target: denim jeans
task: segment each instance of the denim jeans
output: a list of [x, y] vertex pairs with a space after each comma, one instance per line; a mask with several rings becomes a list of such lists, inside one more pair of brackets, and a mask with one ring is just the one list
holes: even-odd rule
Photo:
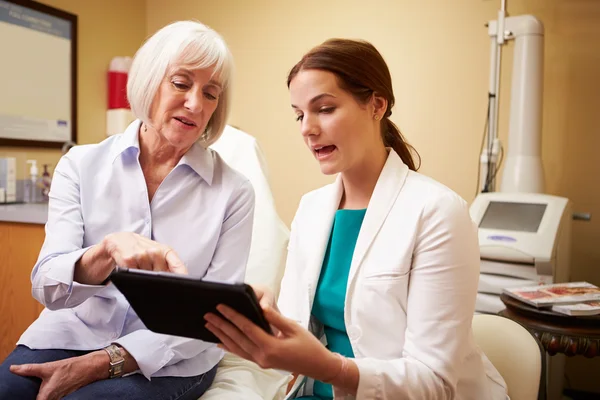
[[[142, 374], [136, 374], [120, 378], [101, 380], [81, 388], [63, 399], [68, 400], [90, 399], [147, 400], [197, 400], [210, 386], [216, 374], [217, 365], [211, 370], [199, 376], [187, 377], [163, 377], [153, 378], [150, 382]], [[41, 384], [41, 380], [37, 378], [17, 376], [8, 370], [11, 364], [41, 363], [60, 360], [83, 355], [89, 352], [68, 350], [32, 350], [25, 346], [19, 345], [0, 365], [0, 399], [35, 400]]]

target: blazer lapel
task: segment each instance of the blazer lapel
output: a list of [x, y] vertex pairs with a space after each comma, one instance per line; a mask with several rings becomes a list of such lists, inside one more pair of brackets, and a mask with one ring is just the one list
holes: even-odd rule
[[369, 203], [365, 215], [357, 240], [351, 264], [348, 281], [348, 294], [352, 282], [365, 255], [388, 215], [403, 185], [408, 172], [408, 168], [401, 160], [394, 150], [390, 150], [388, 158], [380, 175]]
[[314, 212], [310, 217], [311, 225], [302, 233], [308, 236], [304, 239], [310, 242], [310, 246], [307, 247], [310, 252], [307, 256], [307, 262], [305, 275], [309, 293], [309, 310], [312, 310], [312, 306], [325, 254], [327, 248], [336, 211], [337, 211], [343, 192], [343, 184], [339, 175], [335, 182], [331, 185], [329, 190], [321, 194], [316, 200], [320, 206], [314, 208]]

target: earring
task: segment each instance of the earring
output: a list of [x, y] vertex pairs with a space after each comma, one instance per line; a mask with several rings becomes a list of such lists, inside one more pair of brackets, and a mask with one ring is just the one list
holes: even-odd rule
[[374, 119], [377, 121], [381, 120], [380, 119], [380, 117], [377, 113], [375, 116], [374, 114]]

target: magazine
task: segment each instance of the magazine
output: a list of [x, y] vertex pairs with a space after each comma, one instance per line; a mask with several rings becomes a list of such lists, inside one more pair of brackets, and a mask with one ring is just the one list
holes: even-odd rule
[[585, 316], [596, 315], [600, 314], [600, 301], [588, 301], [584, 302], [575, 304], [559, 305], [552, 306], [552, 311], [572, 316]]
[[562, 283], [534, 286], [515, 288], [507, 288], [503, 289], [504, 293], [518, 300], [539, 308], [546, 307], [550, 307], [557, 304], [573, 304], [588, 301], [600, 301], [600, 288], [587, 282], [572, 282], [570, 283]]

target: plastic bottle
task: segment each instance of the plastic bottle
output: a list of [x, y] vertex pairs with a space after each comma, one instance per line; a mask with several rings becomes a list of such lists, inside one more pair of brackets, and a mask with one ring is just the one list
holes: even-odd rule
[[42, 188], [42, 199], [44, 202], [48, 202], [49, 197], [48, 197], [50, 189], [51, 183], [51, 179], [50, 174], [48, 171], [49, 164], [44, 164], [43, 167], [44, 169], [41, 180]]
[[24, 194], [24, 201], [27, 203], [37, 203], [40, 199], [38, 183], [38, 175], [37, 160], [27, 160], [26, 162], [31, 165], [29, 173], [29, 179], [25, 181]]

